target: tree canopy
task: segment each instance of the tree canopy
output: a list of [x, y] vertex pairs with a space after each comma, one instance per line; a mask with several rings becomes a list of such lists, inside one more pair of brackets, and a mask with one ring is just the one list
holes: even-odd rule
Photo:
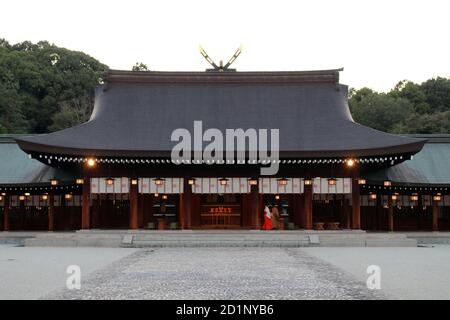
[[[27, 41], [13, 45], [0, 38], [0, 133], [45, 133], [62, 129], [87, 121], [92, 111], [95, 87], [102, 82], [102, 75], [109, 68], [87, 54], [58, 47], [45, 41], [34, 43]], [[349, 95], [349, 104], [352, 115], [356, 122], [387, 132], [398, 133], [450, 133], [450, 79], [439, 77], [418, 84], [405, 80], [401, 81], [388, 93], [380, 93], [368, 88], [351, 89]], [[132, 67], [132, 71], [149, 71], [146, 64], [138, 62]]]
[[378, 93], [368, 88], [364, 88], [357, 90], [351, 88], [349, 96], [349, 104], [352, 115], [355, 121], [382, 131], [396, 133], [418, 133], [422, 134], [439, 133], [450, 133], [450, 79], [438, 77], [419, 84], [404, 80], [398, 83], [392, 90], [387, 93]]
[[0, 133], [45, 133], [53, 130], [57, 130], [86, 121], [90, 114], [93, 105], [94, 89], [101, 81], [102, 75], [109, 67], [84, 53], [61, 48], [44, 41], [35, 44], [28, 41], [11, 45], [5, 39], [0, 39]]

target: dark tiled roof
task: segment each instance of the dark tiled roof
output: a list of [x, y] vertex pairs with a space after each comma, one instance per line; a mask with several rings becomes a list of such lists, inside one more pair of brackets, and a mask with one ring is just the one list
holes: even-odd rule
[[49, 184], [50, 179], [55, 178], [64, 181], [68, 181], [72, 182], [75, 178], [72, 174], [66, 171], [51, 167], [29, 157], [26, 153], [21, 150], [14, 139], [20, 137], [20, 135], [0, 135], [0, 185], [7, 185], [26, 184], [30, 185], [37, 184]]
[[416, 154], [412, 159], [396, 165], [392, 167], [379, 170], [368, 174], [367, 177], [372, 180], [381, 182], [387, 179], [397, 183], [417, 185], [424, 184], [450, 185], [450, 135], [437, 134], [435, 135], [411, 135], [414, 137], [427, 138], [428, 142], [419, 153]]
[[412, 154], [420, 150], [425, 140], [410, 138], [385, 133], [357, 124], [352, 120], [347, 103], [347, 87], [338, 83], [339, 70], [292, 72], [136, 72], [110, 71], [106, 78], [108, 82], [97, 89], [95, 107], [90, 122], [51, 134], [17, 139], [21, 148], [27, 152], [89, 156], [168, 157], [175, 143], [170, 140], [172, 131], [178, 128], [188, 128], [192, 133], [194, 120], [203, 120], [203, 129], [214, 128], [222, 130], [239, 128], [280, 129], [280, 149], [282, 157], [348, 157], [405, 154]]

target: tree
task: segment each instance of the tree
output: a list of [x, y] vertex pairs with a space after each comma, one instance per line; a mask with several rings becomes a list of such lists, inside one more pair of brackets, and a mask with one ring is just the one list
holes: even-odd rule
[[94, 89], [102, 80], [102, 75], [109, 68], [95, 59], [83, 53], [58, 47], [45, 41], [41, 41], [35, 44], [28, 41], [12, 45], [2, 39], [0, 43], [0, 88], [2, 92], [0, 100], [0, 123], [4, 132], [15, 133], [23, 132], [32, 133], [44, 133], [49, 132], [51, 128], [61, 128], [60, 123], [54, 126], [52, 122], [59, 118], [55, 114], [68, 112], [67, 107], [63, 108], [65, 102], [77, 99], [84, 101], [93, 101]]
[[148, 66], [145, 64], [141, 62], [136, 62], [136, 64], [132, 67], [132, 71], [149, 71]]
[[60, 102], [60, 111], [52, 117], [52, 125], [48, 128], [52, 131], [55, 131], [74, 126], [84, 122], [88, 121], [92, 112], [93, 106], [93, 99], [88, 96], [83, 96], [85, 97], [76, 98], [66, 101]]
[[431, 106], [427, 102], [427, 97], [421, 85], [414, 83], [410, 81], [404, 80], [397, 84], [393, 90], [389, 92], [389, 96], [390, 95], [397, 98], [404, 98], [408, 100], [413, 104], [415, 112], [422, 114], [429, 113], [431, 110]]
[[350, 93], [349, 105], [353, 118], [357, 122], [382, 131], [388, 132], [392, 132], [397, 124], [402, 122], [410, 116], [411, 116], [414, 111], [413, 105], [406, 98], [394, 97], [384, 93], [379, 93], [367, 88], [363, 88]]
[[436, 77], [438, 78], [431, 79], [421, 84], [421, 86], [426, 96], [426, 100], [431, 108], [431, 112], [442, 112], [450, 110], [450, 79], [440, 77]]

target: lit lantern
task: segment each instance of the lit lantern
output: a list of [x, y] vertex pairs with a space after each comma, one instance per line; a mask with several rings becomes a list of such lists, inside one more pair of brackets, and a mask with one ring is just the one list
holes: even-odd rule
[[2, 196], [6, 196], [6, 193], [2, 192], [4, 193], [1, 193]]
[[131, 185], [137, 185], [138, 183], [138, 179], [134, 178], [133, 178], [129, 181], [131, 181]]
[[376, 200], [377, 198], [377, 194], [373, 193], [370, 193], [369, 195], [369, 199], [372, 200]]
[[383, 185], [387, 187], [387, 186], [391, 186], [392, 184], [392, 182], [388, 180], [385, 180], [383, 183]]
[[312, 185], [313, 184], [313, 180], [309, 178], [305, 178], [304, 181], [304, 185]]
[[188, 185], [194, 185], [195, 183], [195, 179], [191, 178], [189, 178], [187, 182], [188, 182]]
[[162, 195], [162, 199], [165, 200], [169, 199], [168, 198], [168, 196], [166, 195]]
[[337, 181], [335, 178], [329, 178], [328, 180], [328, 184], [331, 185], [336, 185]]
[[289, 180], [286, 178], [282, 178], [278, 179], [278, 184], [282, 186], [286, 186], [287, 185]]
[[219, 179], [219, 181], [220, 185], [224, 186], [227, 185], [228, 181], [228, 179], [226, 178], [223, 178]]
[[164, 184], [164, 179], [160, 178], [156, 178], [154, 179], [155, 185], [160, 186]]
[[25, 200], [25, 196], [24, 195], [20, 195], [19, 198], [20, 201], [24, 201]]
[[110, 177], [105, 180], [107, 185], [111, 186], [112, 185], [114, 184], [114, 179]]
[[92, 168], [93, 167], [97, 164], [96, 163], [95, 159], [91, 158], [88, 158], [86, 164], [87, 162], [87, 166]]
[[438, 202], [442, 200], [441, 194], [438, 194], [433, 196], [433, 201]]
[[76, 180], [76, 184], [80, 184], [79, 185], [84, 183], [84, 179], [80, 178], [77, 178]]
[[66, 200], [70, 200], [72, 198], [72, 194], [65, 194], [65, 198]]
[[160, 194], [156, 193], [155, 192], [154, 197], [159, 197], [159, 195]]
[[23, 194], [26, 196], [30, 196], [30, 194], [31, 193], [27, 192]]
[[55, 186], [59, 184], [59, 181], [56, 179], [51, 179], [50, 182], [52, 186]]
[[347, 159], [346, 161], [346, 165], [349, 167], [353, 167], [355, 164], [356, 163], [354, 159]]
[[48, 195], [44, 194], [44, 196], [43, 194], [41, 198], [43, 198], [41, 199], [45, 201], [48, 200]]
[[357, 180], [359, 185], [365, 185], [367, 181], [365, 180], [367, 179], [362, 178], [360, 178]]
[[393, 194], [391, 197], [392, 200], [395, 201], [398, 199], [398, 195], [397, 194]]
[[275, 199], [278, 200], [280, 199], [280, 195], [275, 195]]
[[3, 196], [0, 196], [0, 201], [3, 201]]
[[418, 201], [419, 197], [417, 194], [414, 194], [410, 196], [410, 200], [413, 201]]
[[258, 183], [258, 179], [252, 178], [250, 179], [248, 179], [249, 185], [257, 185]]

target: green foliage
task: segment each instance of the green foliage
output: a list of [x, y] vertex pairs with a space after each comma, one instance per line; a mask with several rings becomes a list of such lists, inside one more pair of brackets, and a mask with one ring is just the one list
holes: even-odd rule
[[389, 93], [379, 93], [367, 88], [356, 90], [351, 88], [349, 96], [349, 105], [353, 116], [356, 121], [360, 123], [383, 131], [395, 133], [420, 133], [424, 134], [435, 133], [450, 133], [450, 80], [440, 77], [418, 84], [405, 80], [400, 82]]
[[[0, 37], [0, 133], [44, 133], [62, 129], [82, 123], [88, 120], [93, 107], [94, 89], [102, 81], [101, 77], [108, 67], [95, 59], [83, 53], [58, 47], [45, 41], [34, 43], [26, 41], [12, 45]], [[389, 93], [378, 93], [368, 88], [350, 89], [349, 104], [353, 118], [360, 123], [383, 131], [397, 133], [450, 133], [450, 79], [438, 77], [418, 84], [406, 80], [400, 81]], [[147, 65], [138, 62], [132, 67], [132, 71], [149, 71]]]
[[136, 62], [136, 64], [132, 67], [132, 71], [149, 71], [148, 66], [145, 64], [141, 62], [142, 63]]
[[[91, 111], [95, 87], [100, 83], [102, 74], [107, 70], [107, 66], [84, 53], [61, 48], [44, 41], [35, 44], [28, 41], [12, 45], [0, 38], [0, 131], [10, 133], [45, 133], [51, 130], [61, 129], [66, 127], [60, 119], [66, 117], [69, 109], [66, 104], [74, 105], [73, 101], [79, 100], [90, 105], [85, 107]], [[67, 121], [67, 125], [73, 125], [75, 122]], [[87, 119], [74, 117], [82, 121]]]

